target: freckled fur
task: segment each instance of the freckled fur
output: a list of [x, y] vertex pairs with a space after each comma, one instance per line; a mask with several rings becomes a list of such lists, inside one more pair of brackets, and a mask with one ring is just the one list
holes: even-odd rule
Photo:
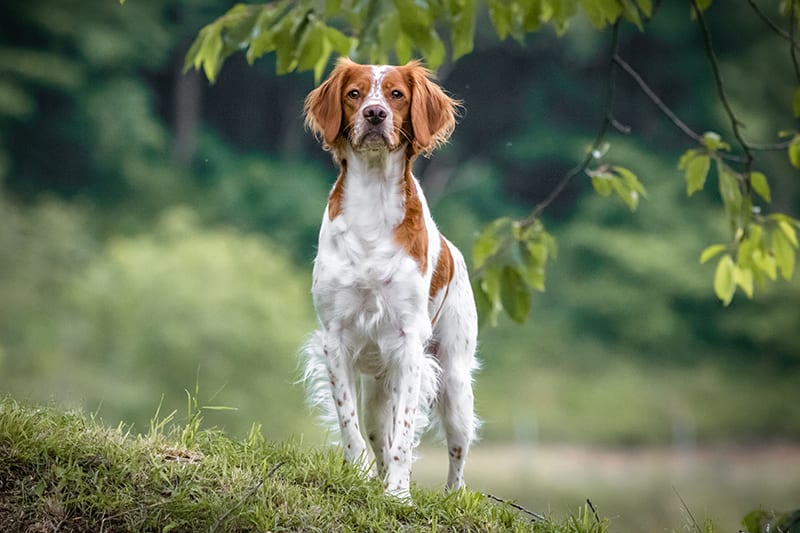
[[[306, 362], [305, 375], [311, 402], [319, 406], [329, 422], [338, 427], [345, 458], [379, 475], [389, 493], [408, 499], [412, 452], [431, 418], [441, 427], [448, 444], [449, 470], [446, 484], [451, 490], [463, 486], [463, 469], [469, 445], [475, 439], [478, 423], [473, 411], [472, 373], [478, 366], [475, 356], [477, 319], [466, 267], [461, 253], [438, 232], [421, 188], [412, 173], [412, 162], [419, 154], [428, 155], [448, 139], [454, 128], [457, 103], [430, 80], [430, 73], [415, 61], [400, 67], [359, 65], [343, 58], [323, 84], [308, 95], [305, 105], [306, 123], [338, 163], [341, 171], [332, 189], [322, 221], [311, 289], [320, 326], [309, 338], [303, 350]], [[371, 452], [359, 429], [359, 420], [368, 438]]]

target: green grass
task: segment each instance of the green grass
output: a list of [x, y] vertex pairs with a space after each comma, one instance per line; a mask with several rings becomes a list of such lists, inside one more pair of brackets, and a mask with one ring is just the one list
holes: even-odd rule
[[379, 482], [366, 479], [345, 463], [336, 449], [307, 450], [295, 442], [267, 442], [256, 425], [244, 440], [234, 440], [217, 430], [201, 428], [201, 412], [190, 398], [188, 419], [184, 426], [173, 423], [174, 415], [154, 419], [147, 435], [134, 435], [123, 425], [110, 429], [87, 414], [50, 407], [30, 407], [8, 398], [0, 401], [0, 530], [5, 532], [40, 531], [274, 531], [532, 531], [540, 533], [605, 533], [608, 524], [585, 508], [561, 522], [546, 519], [534, 521], [508, 503], [498, 503], [480, 493], [467, 490], [452, 493], [412, 487], [413, 506], [385, 496]]

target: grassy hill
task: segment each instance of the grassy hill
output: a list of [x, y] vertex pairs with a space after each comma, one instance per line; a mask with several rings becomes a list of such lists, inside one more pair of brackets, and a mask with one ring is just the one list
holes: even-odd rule
[[534, 518], [509, 503], [500, 503], [478, 492], [462, 491], [448, 495], [441, 491], [413, 489], [414, 506], [385, 497], [378, 481], [364, 479], [343, 462], [336, 450], [306, 450], [296, 442], [268, 442], [256, 426], [245, 440], [236, 441], [215, 430], [200, 429], [200, 411], [190, 398], [187, 424], [174, 424], [174, 414], [154, 419], [147, 435], [134, 435], [122, 425], [112, 429], [81, 412], [64, 412], [55, 407], [30, 407], [7, 398], [0, 402], [0, 530], [5, 532], [192, 531], [468, 531], [605, 532], [608, 526], [585, 508], [562, 522]]

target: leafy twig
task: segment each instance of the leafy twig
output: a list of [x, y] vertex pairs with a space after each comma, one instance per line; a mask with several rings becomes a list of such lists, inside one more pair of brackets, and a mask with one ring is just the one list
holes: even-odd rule
[[697, 18], [703, 37], [703, 41], [707, 57], [711, 66], [719, 98], [730, 120], [734, 135], [742, 149], [745, 155], [744, 165], [746, 174], [749, 175], [753, 157], [749, 146], [742, 136], [740, 129], [742, 124], [736, 116], [728, 100], [718, 63], [711, 41], [711, 36], [704, 17], [697, 4], [697, 0], [691, 0], [694, 12]]
[[490, 499], [496, 501], [500, 503], [506, 504], [532, 517], [532, 521], [544, 521], [545, 517], [542, 515], [529, 510], [522, 506], [513, 502], [500, 498], [486, 492], [485, 496]]
[[[619, 43], [619, 32], [620, 20], [618, 19], [613, 26], [610, 55], [608, 69], [608, 84], [605, 107], [602, 123], [590, 147], [582, 161], [561, 177], [560, 181], [556, 185], [542, 201], [535, 205], [530, 214], [517, 222], [522, 229], [534, 226], [544, 210], [560, 195], [571, 180], [585, 171], [595, 157], [595, 152], [599, 149], [610, 126], [626, 129], [627, 127], [620, 124], [613, 118], [613, 105], [616, 88], [615, 78], [616, 66], [613, 59], [617, 54]], [[497, 247], [493, 255], [500, 256], [513, 244], [514, 240], [510, 235], [504, 239]], [[487, 261], [473, 273], [473, 278], [479, 278], [483, 273], [488, 263]]]

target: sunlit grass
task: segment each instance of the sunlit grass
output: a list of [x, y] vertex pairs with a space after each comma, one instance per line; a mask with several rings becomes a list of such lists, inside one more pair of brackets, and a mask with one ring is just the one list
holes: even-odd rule
[[172, 424], [172, 414], [154, 421], [146, 435], [133, 435], [123, 426], [108, 428], [80, 412], [63, 412], [55, 408], [26, 407], [8, 398], [0, 402], [0, 521], [4, 531], [472, 531], [605, 532], [605, 522], [583, 510], [559, 523], [546, 519], [533, 522], [506, 503], [497, 503], [480, 493], [466, 490], [452, 493], [413, 487], [414, 506], [385, 496], [379, 482], [366, 479], [343, 461], [337, 450], [305, 450], [293, 442], [267, 442], [256, 426], [244, 440], [232, 440], [219, 431], [200, 429], [200, 413], [190, 398], [188, 419], [183, 426]]

